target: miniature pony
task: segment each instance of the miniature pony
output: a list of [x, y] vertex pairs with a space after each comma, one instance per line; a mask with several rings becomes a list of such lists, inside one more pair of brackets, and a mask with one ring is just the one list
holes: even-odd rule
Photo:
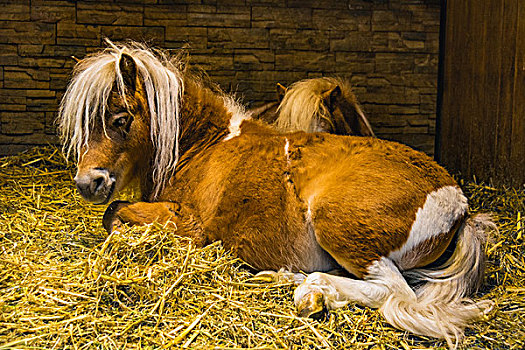
[[272, 125], [281, 132], [303, 131], [308, 132], [328, 132], [341, 135], [375, 136], [369, 123], [357, 101], [348, 81], [340, 78], [328, 77], [300, 80], [287, 88], [277, 83], [277, 92], [278, 100], [249, 110], [253, 118], [262, 120]]
[[[486, 215], [469, 215], [467, 200], [453, 178], [428, 156], [403, 145], [374, 138], [300, 132], [281, 134], [264, 124], [250, 119], [244, 109], [229, 96], [210, 90], [190, 74], [180, 71], [163, 51], [148, 49], [137, 43], [114, 45], [84, 59], [77, 65], [60, 107], [58, 123], [66, 153], [73, 153], [78, 159], [78, 170], [75, 179], [78, 190], [85, 199], [97, 204], [109, 203], [114, 194], [138, 178], [143, 200], [137, 203], [113, 202], [104, 213], [103, 223], [108, 231], [119, 230], [123, 224], [140, 225], [157, 221], [175, 229], [176, 234], [191, 237], [201, 246], [219, 240], [249, 264], [262, 271], [286, 268], [299, 285], [293, 297], [300, 316], [312, 316], [353, 302], [379, 309], [390, 324], [413, 333], [445, 339], [452, 348], [457, 345], [468, 323], [483, 317], [494, 306], [490, 300], [474, 301], [468, 298], [481, 284], [484, 271], [484, 248], [486, 232], [495, 226]], [[334, 276], [325, 272], [341, 267], [356, 278]], [[310, 273], [305, 279], [293, 274], [300, 271]]]

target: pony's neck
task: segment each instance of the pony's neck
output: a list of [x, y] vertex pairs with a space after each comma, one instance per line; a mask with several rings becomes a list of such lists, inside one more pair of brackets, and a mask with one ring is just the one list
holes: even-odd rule
[[195, 154], [226, 138], [230, 131], [230, 120], [232, 117], [232, 113], [225, 104], [225, 99], [220, 95], [190, 79], [186, 79], [184, 83], [184, 93], [180, 112], [181, 118], [181, 128], [179, 149], [180, 159], [178, 169], [182, 166]]
[[[224, 140], [231, 134], [230, 129], [231, 128], [230, 121], [233, 115], [224, 97], [190, 78], [184, 79], [184, 93], [181, 101], [179, 113], [180, 117], [179, 154], [179, 159], [175, 169], [175, 173], [183, 170], [190, 160], [198, 154], [215, 144]], [[149, 169], [141, 174], [141, 190], [143, 200], [147, 201], [152, 200], [153, 167], [150, 163]]]

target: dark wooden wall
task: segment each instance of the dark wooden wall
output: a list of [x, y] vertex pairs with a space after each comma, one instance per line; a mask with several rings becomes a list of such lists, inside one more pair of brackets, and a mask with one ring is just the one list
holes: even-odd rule
[[484, 181], [492, 181], [497, 184], [520, 186], [525, 183], [525, 0], [447, 0], [442, 38], [442, 48], [440, 82], [441, 95], [438, 101], [438, 133], [436, 145], [436, 158], [450, 170], [458, 172], [467, 177], [475, 177]]

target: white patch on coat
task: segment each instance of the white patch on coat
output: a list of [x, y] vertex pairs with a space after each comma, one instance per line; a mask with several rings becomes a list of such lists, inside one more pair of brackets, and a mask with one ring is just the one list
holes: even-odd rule
[[246, 112], [244, 107], [240, 104], [233, 98], [229, 96], [223, 97], [225, 106], [232, 115], [230, 119], [229, 126], [229, 134], [225, 137], [223, 141], [226, 141], [238, 136], [241, 134], [241, 129], [240, 127], [243, 121], [246, 120], [251, 119], [251, 114]]
[[404, 256], [420, 244], [428, 239], [450, 231], [457, 220], [463, 216], [467, 211], [468, 207], [467, 200], [460, 188], [453, 186], [445, 186], [428, 194], [423, 207], [418, 209], [415, 220], [412, 225], [408, 238], [404, 245], [397, 250], [390, 253], [388, 257], [394, 261], [402, 269], [411, 267], [412, 262], [407, 261], [403, 261]]
[[284, 154], [285, 154], [288, 165], [290, 165], [289, 147], [290, 145], [289, 140], [286, 138], [285, 137], [286, 142], [284, 148]]
[[316, 232], [315, 231], [313, 227], [313, 222], [311, 206], [312, 204], [312, 198], [310, 198], [308, 202], [308, 205], [306, 214], [305, 218], [306, 224], [310, 231], [310, 226], [312, 232]]

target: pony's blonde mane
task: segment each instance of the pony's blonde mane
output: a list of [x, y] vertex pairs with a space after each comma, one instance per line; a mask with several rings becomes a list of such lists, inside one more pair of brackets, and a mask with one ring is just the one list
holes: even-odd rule
[[308, 132], [314, 132], [319, 131], [313, 128], [322, 119], [330, 120], [330, 112], [323, 102], [322, 93], [339, 86], [345, 98], [351, 93], [351, 88], [349, 83], [344, 79], [332, 77], [322, 77], [320, 78], [307, 79], [296, 82], [288, 88], [284, 97], [278, 108], [278, 117], [275, 122], [276, 127], [283, 132], [291, 132], [301, 130]]
[[153, 164], [153, 198], [157, 197], [174, 170], [179, 158], [179, 143], [180, 123], [179, 108], [184, 87], [179, 62], [162, 51], [150, 49], [140, 43], [115, 44], [107, 40], [109, 47], [80, 61], [75, 68], [72, 80], [68, 87], [60, 105], [58, 119], [58, 129], [63, 145], [63, 151], [69, 157], [72, 153], [80, 160], [82, 148], [87, 151], [89, 138], [96, 118], [101, 118], [105, 133], [106, 129], [104, 117], [110, 93], [115, 85], [121, 98], [126, 99], [124, 81], [119, 63], [123, 53], [132, 57], [137, 67], [137, 72], [144, 86], [150, 114], [151, 139], [155, 152]]

